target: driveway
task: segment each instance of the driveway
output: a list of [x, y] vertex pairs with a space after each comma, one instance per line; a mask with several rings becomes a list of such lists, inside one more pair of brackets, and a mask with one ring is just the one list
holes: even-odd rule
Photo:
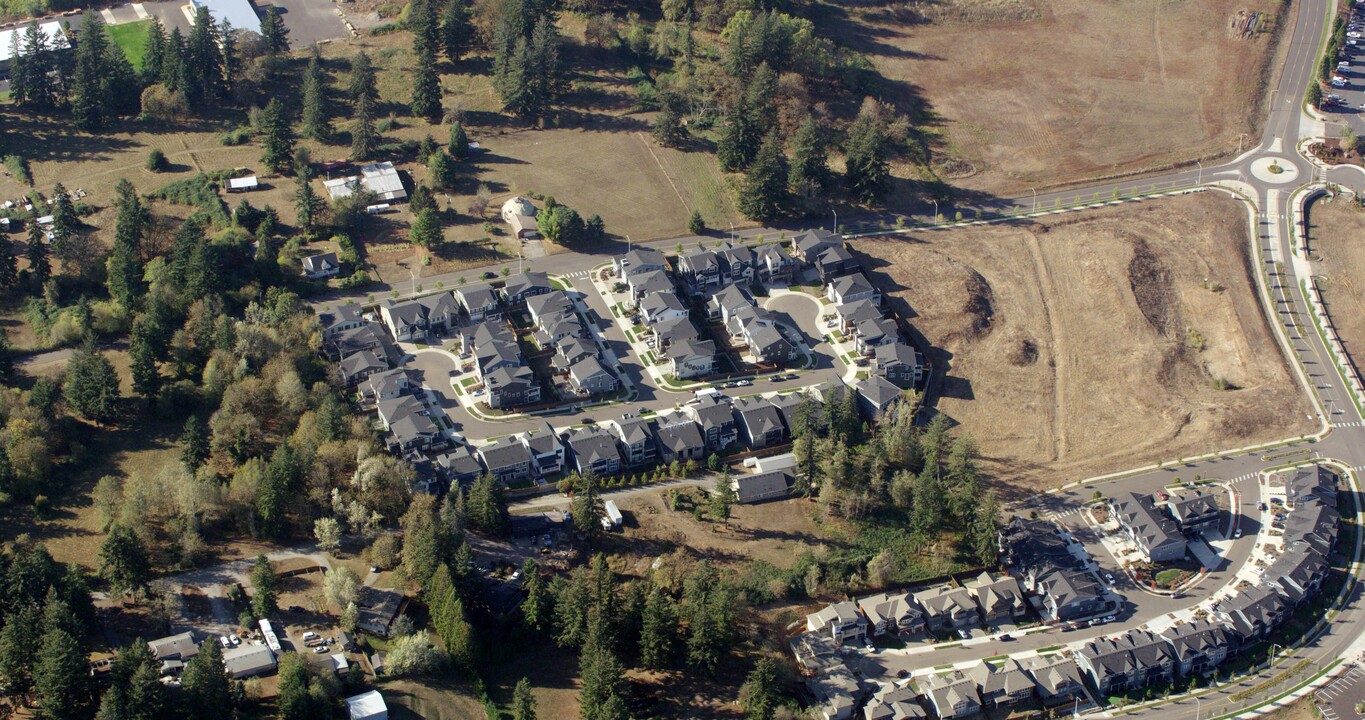
[[286, 26], [289, 31], [289, 42], [291, 49], [305, 49], [320, 41], [349, 37], [349, 33], [335, 5], [329, 0], [274, 0], [268, 4], [263, 2], [258, 5], [260, 13], [264, 14], [272, 6], [279, 8]]

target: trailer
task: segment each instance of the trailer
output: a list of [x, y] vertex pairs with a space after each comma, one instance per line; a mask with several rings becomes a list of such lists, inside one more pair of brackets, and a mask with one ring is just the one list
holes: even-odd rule
[[279, 654], [282, 650], [277, 636], [268, 620], [263, 618], [259, 620], [259, 626], [261, 630], [263, 638], [270, 650]]
[[607, 500], [604, 505], [605, 513], [601, 520], [604, 530], [610, 531], [614, 529], [620, 528], [623, 522], [623, 517], [613, 500]]

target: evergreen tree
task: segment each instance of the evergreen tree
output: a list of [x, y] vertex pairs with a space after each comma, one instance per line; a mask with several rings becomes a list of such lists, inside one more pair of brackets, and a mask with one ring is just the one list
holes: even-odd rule
[[311, 235], [316, 227], [319, 215], [324, 207], [323, 202], [314, 191], [305, 174], [299, 174], [296, 180], [295, 205], [299, 226], [305, 235]]
[[507, 532], [509, 525], [506, 502], [503, 496], [501, 483], [491, 475], [486, 474], [479, 477], [472, 486], [466, 500], [469, 523], [471, 527], [489, 534], [502, 535]]
[[465, 0], [447, 0], [441, 12], [440, 32], [442, 48], [447, 58], [452, 62], [458, 62], [470, 46], [474, 37], [474, 29], [471, 21], [469, 8]]
[[609, 620], [599, 609], [595, 608], [589, 612], [589, 629], [580, 658], [580, 719], [585, 720], [626, 720], [628, 716], [623, 701], [623, 689], [621, 685], [624, 668], [617, 658], [610, 637]]
[[17, 262], [14, 252], [13, 246], [8, 240], [0, 241], [0, 288], [8, 290], [15, 288], [19, 279]]
[[523, 677], [519, 680], [514, 688], [512, 702], [512, 720], [537, 720], [536, 704], [528, 678]]
[[580, 477], [579, 482], [575, 484], [572, 506], [572, 519], [575, 529], [590, 541], [602, 531], [601, 520], [604, 514], [604, 504], [601, 499], [598, 488], [599, 480], [595, 475], [589, 473]]
[[88, 339], [69, 361], [62, 392], [67, 405], [81, 415], [98, 423], [106, 423], [116, 415], [119, 392], [119, 382], [117, 374], [108, 359], [96, 350], [92, 339]]
[[117, 211], [112, 251], [107, 266], [107, 284], [110, 295], [126, 308], [133, 308], [145, 291], [141, 251], [143, 237], [149, 224], [149, 213], [141, 204], [134, 188], [127, 179], [121, 179], [116, 187], [117, 201]]
[[180, 440], [185, 447], [182, 451], [181, 460], [191, 471], [195, 470], [207, 460], [210, 454], [210, 438], [209, 429], [198, 414], [191, 414], [184, 424]]
[[777, 122], [777, 113], [775, 101], [777, 86], [777, 75], [766, 61], [759, 64], [750, 78], [745, 93], [745, 104], [748, 108], [751, 121], [761, 128], [773, 128]]
[[722, 134], [717, 147], [717, 158], [724, 172], [738, 172], [748, 167], [758, 152], [762, 141], [762, 130], [752, 121], [747, 104], [741, 99], [726, 116]]
[[372, 101], [378, 101], [378, 95], [375, 71], [370, 58], [366, 52], [362, 51], [353, 58], [348, 83], [348, 94], [353, 102], [359, 103], [360, 98], [365, 97]]
[[221, 650], [217, 643], [209, 642], [204, 644], [199, 653], [187, 663], [181, 677], [181, 683], [184, 713], [188, 720], [231, 720], [233, 707], [231, 682], [226, 674]]
[[850, 127], [845, 147], [845, 183], [850, 193], [860, 201], [868, 204], [877, 202], [885, 192], [889, 169], [885, 156], [885, 137], [879, 123], [870, 113], [864, 112], [858, 116]]
[[261, 121], [264, 137], [264, 153], [261, 159], [262, 163], [275, 172], [282, 173], [290, 167], [293, 158], [295, 139], [292, 127], [279, 100], [272, 98], [261, 114]]
[[130, 369], [134, 391], [149, 401], [157, 397], [161, 384], [161, 379], [157, 362], [157, 353], [150, 339], [143, 333], [134, 332], [130, 340], [129, 351], [131, 365]]
[[711, 674], [715, 673], [723, 655], [729, 651], [733, 639], [735, 590], [731, 585], [721, 580], [717, 571], [709, 562], [702, 561], [688, 577], [684, 585], [684, 604], [689, 634], [687, 641], [688, 663], [691, 668]]
[[914, 486], [911, 525], [915, 532], [926, 537], [939, 527], [944, 513], [943, 500], [943, 489], [936, 466], [926, 465], [919, 475]]
[[159, 19], [153, 16], [148, 31], [144, 57], [142, 61], [141, 76], [144, 86], [161, 82], [162, 63], [167, 42], [167, 38], [164, 28]]
[[994, 492], [988, 491], [974, 507], [974, 514], [970, 530], [971, 544], [975, 558], [984, 568], [996, 564], [998, 551], [997, 539], [1000, 504]]
[[675, 650], [678, 630], [678, 615], [673, 599], [657, 586], [651, 586], [643, 611], [640, 638], [640, 660], [644, 666], [655, 670], [667, 667]]
[[378, 135], [373, 118], [373, 101], [368, 94], [362, 93], [355, 104], [355, 116], [352, 129], [351, 159], [357, 161], [369, 159], [373, 153], [378, 140]]
[[[462, 161], [468, 158], [470, 154], [470, 150], [468, 137], [460, 122], [457, 119], [452, 125], [450, 129], [449, 142], [447, 148], [450, 156], [458, 161]], [[458, 0], [452, 0], [452, 3], [460, 1]]]
[[433, 186], [438, 188], [447, 189], [453, 187], [456, 182], [456, 172], [454, 163], [444, 151], [438, 151], [433, 153], [428, 162], [428, 166]]
[[289, 31], [284, 22], [280, 12], [275, 6], [271, 6], [261, 19], [260, 32], [266, 52], [272, 56], [287, 53], [289, 49], [288, 38]]
[[748, 218], [762, 222], [769, 222], [781, 216], [787, 204], [787, 194], [788, 170], [779, 139], [775, 130], [769, 133], [748, 171], [741, 189], [738, 205], [741, 212]]
[[53, 189], [52, 215], [53, 219], [51, 228], [53, 252], [66, 265], [76, 260], [79, 255], [78, 251], [81, 223], [75, 211], [70, 195], [62, 183], [56, 183]]
[[441, 115], [441, 87], [435, 65], [434, 51], [428, 49], [417, 54], [417, 65], [413, 82], [411, 109], [414, 115], [433, 121]]
[[808, 114], [799, 127], [793, 141], [793, 151], [789, 176], [790, 186], [800, 192], [803, 187], [810, 186], [818, 188], [824, 188], [829, 179], [828, 152], [820, 124], [813, 114]]
[[223, 86], [223, 60], [220, 43], [220, 33], [216, 22], [206, 6], [197, 6], [193, 25], [186, 40], [180, 68], [184, 85], [180, 88], [192, 108], [203, 109], [222, 94]]
[[37, 716], [42, 720], [86, 720], [90, 697], [88, 681], [88, 667], [86, 654], [74, 637], [64, 629], [58, 627], [44, 631], [37, 655], [37, 661], [33, 671], [34, 688], [38, 699]]
[[259, 618], [266, 618], [278, 612], [278, 583], [276, 575], [269, 561], [263, 553], [256, 557], [251, 574], [252, 593], [251, 604], [253, 613]]
[[228, 21], [224, 20], [219, 29], [218, 38], [222, 61], [222, 76], [223, 92], [231, 93], [242, 73], [243, 58], [237, 44], [237, 36], [235, 30]]
[[761, 657], [748, 676], [741, 690], [741, 706], [745, 713], [746, 720], [772, 720], [780, 699], [776, 665], [770, 657]]
[[428, 208], [421, 211], [412, 224], [409, 235], [410, 242], [419, 247], [429, 250], [440, 245], [443, 237], [439, 219], [434, 209]]
[[657, 142], [665, 147], [675, 147], [683, 143], [687, 136], [687, 129], [683, 126], [681, 114], [676, 110], [672, 103], [664, 103], [654, 120], [652, 132]]
[[147, 550], [138, 536], [126, 525], [118, 524], [111, 528], [99, 552], [101, 564], [100, 573], [109, 584], [111, 589], [118, 594], [135, 594], [145, 587], [150, 577], [151, 567]]
[[96, 10], [86, 10], [83, 17], [83, 24], [76, 50], [75, 71], [72, 78], [71, 91], [71, 108], [78, 128], [88, 132], [96, 132], [104, 128], [107, 120], [105, 112], [112, 100], [106, 93], [106, 61], [109, 42], [102, 17]]
[[186, 93], [186, 87], [184, 66], [186, 61], [185, 41], [179, 27], [172, 27], [167, 37], [159, 63], [161, 72], [160, 82], [171, 91]]
[[322, 67], [320, 57], [315, 45], [314, 50], [304, 75], [302, 93], [302, 131], [304, 135], [320, 142], [326, 142], [332, 135], [332, 129], [326, 108], [325, 88], [326, 84], [326, 73]]
[[56, 79], [58, 64], [48, 36], [39, 29], [38, 22], [29, 23], [23, 34], [22, 44], [16, 32], [10, 52], [11, 56], [11, 93], [17, 104], [27, 109], [46, 111], [56, 108], [61, 94]]
[[539, 633], [545, 631], [550, 625], [552, 610], [550, 604], [551, 598], [543, 578], [540, 573], [540, 569], [534, 560], [527, 559], [522, 566], [526, 596], [521, 607], [523, 625]]
[[37, 660], [37, 653], [42, 637], [42, 630], [39, 611], [35, 604], [23, 603], [5, 617], [4, 627], [0, 632], [0, 673], [5, 678], [8, 694], [25, 699], [33, 690], [33, 675]]
[[28, 233], [25, 256], [29, 266], [30, 278], [36, 292], [41, 292], [51, 274], [49, 250], [44, 238], [43, 233], [37, 223], [29, 223]]

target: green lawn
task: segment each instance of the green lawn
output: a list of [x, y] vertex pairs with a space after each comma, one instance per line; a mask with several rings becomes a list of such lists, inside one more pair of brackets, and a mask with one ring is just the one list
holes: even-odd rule
[[109, 35], [115, 44], [119, 46], [135, 69], [141, 70], [148, 40], [148, 29], [152, 21], [151, 18], [124, 24], [108, 26]]

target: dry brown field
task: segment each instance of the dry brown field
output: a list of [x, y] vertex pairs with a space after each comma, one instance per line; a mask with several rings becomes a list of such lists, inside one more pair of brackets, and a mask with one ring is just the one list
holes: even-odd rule
[[1204, 193], [1023, 222], [856, 241], [856, 248], [867, 255], [879, 282], [928, 345], [935, 365], [936, 406], [978, 442], [988, 471], [1014, 489], [1039, 488], [1109, 472], [1309, 432], [1311, 410], [1284, 361], [1261, 309], [1250, 273], [1245, 210], [1222, 194]]
[[1236, 149], [1239, 133], [1253, 131], [1264, 69], [1273, 54], [1272, 32], [1243, 41], [1229, 30], [1239, 10], [1273, 12], [1282, 6], [1273, 0], [1212, 0], [1174, 3], [1163, 0], [1137, 0], [1099, 3], [1088, 0], [952, 0], [928, 12], [947, 16], [930, 23], [916, 24], [911, 2], [849, 10], [837, 33], [845, 42], [866, 54], [894, 88], [890, 96], [912, 106], [922, 101], [941, 124], [929, 128], [942, 136], [938, 159], [966, 161], [977, 174], [949, 182], [971, 190], [1002, 194], [1028, 193], [1030, 186], [1040, 187], [1152, 168]]
[[1365, 210], [1344, 200], [1328, 203], [1320, 198], [1310, 206], [1308, 216], [1309, 225], [1308, 238], [1310, 253], [1320, 261], [1314, 264], [1315, 276], [1329, 315], [1352, 363], [1359, 369], [1365, 353], [1365, 242]]

